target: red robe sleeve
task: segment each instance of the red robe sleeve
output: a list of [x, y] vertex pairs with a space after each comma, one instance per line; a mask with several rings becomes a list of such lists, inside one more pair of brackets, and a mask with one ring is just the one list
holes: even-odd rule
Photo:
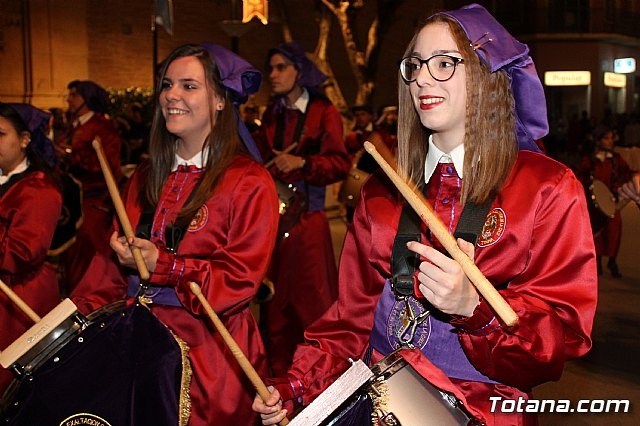
[[506, 327], [499, 323], [490, 307], [483, 301], [471, 317], [452, 321], [460, 330], [459, 338], [467, 355], [475, 367], [494, 380], [526, 390], [545, 382], [558, 379], [562, 372], [565, 361], [585, 354], [591, 347], [590, 335], [596, 306], [597, 280], [593, 241], [583, 187], [568, 169], [556, 184], [541, 191], [537, 209], [532, 215], [534, 221], [526, 265], [521, 274], [511, 279], [506, 288], [498, 290], [520, 318], [514, 327]]
[[35, 172], [25, 177], [5, 194], [6, 203], [2, 202], [2, 210], [0, 214], [0, 274], [6, 275], [22, 274], [42, 265], [47, 255], [61, 210], [62, 198], [60, 193], [48, 179], [44, 178], [42, 172]]

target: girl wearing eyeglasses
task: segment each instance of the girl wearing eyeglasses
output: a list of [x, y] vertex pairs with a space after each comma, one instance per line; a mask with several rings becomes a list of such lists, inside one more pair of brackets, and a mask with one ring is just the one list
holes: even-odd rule
[[[374, 175], [365, 185], [343, 248], [340, 270], [339, 301], [305, 332], [307, 344], [299, 346], [286, 379], [274, 381], [275, 390], [265, 404], [257, 397], [253, 409], [262, 413], [263, 424], [274, 424], [293, 408], [287, 401], [308, 404], [349, 367], [349, 358], [361, 358], [373, 365], [400, 348], [400, 354], [422, 378], [459, 400], [469, 415], [487, 425], [536, 424], [535, 413], [507, 408], [500, 401], [527, 401], [534, 386], [560, 378], [565, 361], [585, 354], [591, 346], [590, 334], [596, 305], [597, 281], [594, 248], [583, 188], [569, 168], [539, 153], [535, 141], [548, 133], [544, 92], [526, 45], [517, 42], [482, 6], [473, 5], [431, 16], [412, 39], [401, 61], [399, 81], [398, 170], [419, 188], [451, 234], [457, 231], [472, 242], [458, 238], [458, 244], [518, 315], [519, 321], [511, 327], [504, 324], [472, 284], [460, 265], [448, 256], [441, 243], [421, 224], [402, 211], [405, 203], [392, 184], [381, 174]], [[394, 248], [399, 226], [405, 231], [412, 220], [419, 240], [406, 243], [408, 254]], [[419, 257], [416, 267], [398, 267], [397, 254], [409, 259], [413, 252]], [[481, 212], [478, 219], [469, 219], [469, 212]], [[281, 410], [280, 397], [289, 410]]]

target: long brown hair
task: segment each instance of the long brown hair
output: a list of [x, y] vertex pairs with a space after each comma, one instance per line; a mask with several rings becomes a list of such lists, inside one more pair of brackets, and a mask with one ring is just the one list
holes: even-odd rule
[[179, 214], [178, 221], [190, 219], [198, 208], [210, 198], [221, 176], [236, 154], [245, 151], [238, 135], [237, 116], [231, 95], [221, 83], [218, 68], [215, 61], [203, 47], [194, 43], [177, 47], [163, 62], [159, 73], [156, 103], [150, 135], [150, 165], [147, 175], [147, 184], [145, 194], [139, 199], [143, 206], [145, 202], [153, 206], [157, 205], [164, 185], [171, 171], [175, 157], [178, 138], [167, 130], [159, 99], [162, 94], [162, 84], [168, 68], [173, 61], [179, 58], [192, 56], [197, 58], [204, 67], [206, 86], [212, 100], [216, 94], [225, 99], [224, 108], [220, 111], [215, 110], [211, 101], [209, 105], [211, 131], [204, 143], [203, 148], [208, 147], [208, 155], [206, 159], [205, 170], [191, 198]]
[[[467, 96], [466, 111], [464, 175], [461, 200], [463, 205], [468, 199], [480, 204], [486, 202], [502, 187], [515, 163], [518, 151], [513, 97], [508, 76], [502, 71], [491, 73], [472, 48], [466, 35], [458, 23], [445, 15], [439, 14], [431, 17], [417, 31], [405, 52], [405, 57], [414, 51], [418, 34], [426, 25], [437, 23], [446, 23], [463, 57], [466, 74], [466, 86]], [[425, 160], [428, 149], [428, 140], [431, 130], [422, 125], [414, 106], [408, 84], [398, 75], [399, 110], [398, 127], [398, 160], [400, 172], [409, 178], [420, 187], [424, 186], [424, 172]]]

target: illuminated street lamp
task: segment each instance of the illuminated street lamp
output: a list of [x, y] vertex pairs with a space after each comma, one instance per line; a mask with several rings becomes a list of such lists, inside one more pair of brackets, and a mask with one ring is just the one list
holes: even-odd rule
[[254, 17], [259, 19], [264, 25], [268, 25], [268, 0], [243, 0], [243, 15], [242, 22], [247, 23], [251, 21]]

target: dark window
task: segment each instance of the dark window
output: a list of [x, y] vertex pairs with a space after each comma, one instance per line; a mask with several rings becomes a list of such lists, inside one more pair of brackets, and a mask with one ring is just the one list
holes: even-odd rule
[[557, 0], [550, 2], [549, 11], [550, 32], [587, 32], [589, 28], [589, 4], [588, 0]]

